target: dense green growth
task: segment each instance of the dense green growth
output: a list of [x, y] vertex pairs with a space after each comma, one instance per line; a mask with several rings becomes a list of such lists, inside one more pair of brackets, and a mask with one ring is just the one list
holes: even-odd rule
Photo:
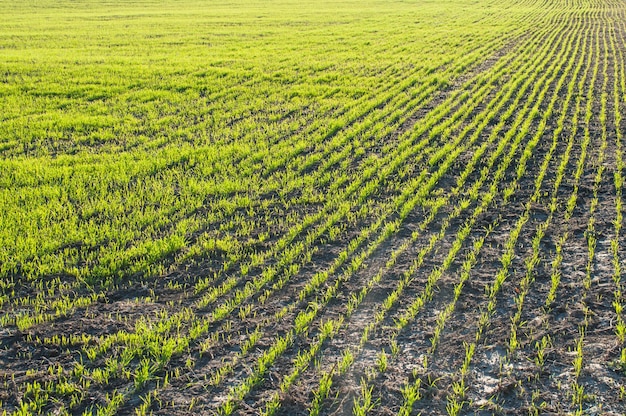
[[626, 4], [611, 1], [519, 0], [210, 1], [190, 0], [141, 1], [0, 1], [0, 272], [0, 408], [7, 414], [125, 414], [254, 413], [273, 414], [464, 413], [480, 409], [524, 414], [588, 412], [593, 407], [622, 414], [626, 409], [626, 351], [621, 280], [624, 274], [623, 211], [623, 115], [626, 109]]
[[[520, 31], [509, 33], [510, 22], [496, 17], [506, 14], [504, 5], [475, 8], [463, 2], [449, 4], [392, 2], [307, 4], [295, 3], [234, 3], [178, 2], [129, 5], [88, 2], [41, 5], [3, 4], [3, 15], [10, 15], [2, 27], [2, 98], [0, 136], [2, 150], [0, 271], [4, 288], [2, 302], [17, 302], [22, 290], [53, 290], [56, 298], [86, 286], [111, 289], [130, 280], [141, 280], [218, 251], [229, 264], [253, 248], [256, 241], [284, 234], [301, 219], [298, 207], [329, 202], [338, 195], [331, 182], [353, 175], [343, 168], [376, 165], [375, 156], [368, 151], [374, 142], [393, 131], [425, 99]], [[44, 308], [50, 297], [45, 296], [38, 308]]]

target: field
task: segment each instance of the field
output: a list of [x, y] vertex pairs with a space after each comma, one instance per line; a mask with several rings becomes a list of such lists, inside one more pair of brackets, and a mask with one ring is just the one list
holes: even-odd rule
[[626, 2], [609, 0], [201, 0], [144, 0], [140, 2], [82, 0], [0, 1], [0, 268], [0, 411], [4, 415], [149, 415], [228, 414], [297, 415], [491, 415], [626, 415], [626, 329], [622, 280], [626, 269], [623, 208], [626, 95]]

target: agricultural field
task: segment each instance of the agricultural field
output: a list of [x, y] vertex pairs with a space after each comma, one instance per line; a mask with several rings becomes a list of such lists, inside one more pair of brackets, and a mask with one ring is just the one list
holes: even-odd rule
[[0, 414], [5, 415], [418, 415], [626, 415], [626, 334], [624, 285], [626, 253], [623, 198], [626, 121], [626, 2], [614, 0], [145, 0], [134, 2], [118, 0], [0, 0]]

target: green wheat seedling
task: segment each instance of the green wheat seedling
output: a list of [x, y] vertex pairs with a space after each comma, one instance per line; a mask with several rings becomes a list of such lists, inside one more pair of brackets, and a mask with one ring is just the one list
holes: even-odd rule
[[361, 379], [361, 400], [354, 398], [353, 411], [353, 415], [358, 416], [364, 416], [374, 409], [377, 403], [372, 401], [372, 391], [373, 387], [368, 387], [365, 379]]
[[[582, 282], [583, 289], [583, 293], [581, 297], [581, 304], [584, 314], [584, 318], [579, 327], [579, 336], [576, 341], [575, 350], [576, 354], [572, 363], [575, 377], [572, 386], [571, 393], [572, 407], [578, 412], [582, 411], [583, 402], [586, 396], [584, 386], [579, 383], [580, 374], [581, 374], [584, 362], [584, 351], [583, 347], [588, 325], [590, 310], [587, 304], [587, 294], [591, 287], [591, 277], [596, 248], [597, 241], [595, 237], [595, 217], [594, 217], [598, 202], [598, 187], [602, 177], [603, 171], [602, 161], [604, 157], [604, 152], [606, 148], [606, 128], [605, 123], [601, 121], [602, 131], [601, 143], [598, 152], [598, 159], [599, 163], [594, 179], [593, 196], [589, 206], [590, 214], [585, 233], [585, 237], [587, 241], [587, 261], [585, 277]], [[591, 118], [590, 108], [588, 106], [585, 121], [585, 130], [587, 135]], [[594, 48], [596, 55], [599, 48], [600, 40], [599, 29], [596, 29]], [[599, 61], [597, 60], [594, 67], [594, 79], [597, 75], [599, 66]], [[603, 72], [606, 73], [607, 62], [605, 58]], [[606, 87], [606, 78], [603, 85], [603, 91]], [[603, 94], [603, 103], [607, 96]]]
[[[476, 344], [489, 321], [489, 317], [495, 309], [496, 296], [505, 279], [507, 274], [507, 270], [510, 264], [515, 242], [519, 235], [521, 228], [528, 219], [528, 214], [530, 207], [530, 203], [527, 203], [525, 212], [518, 220], [515, 227], [510, 232], [509, 239], [505, 244], [505, 251], [501, 258], [502, 267], [496, 276], [494, 284], [488, 288], [487, 295], [489, 302], [486, 310], [481, 314], [476, 335], [476, 342], [472, 343], [470, 348], [466, 348], [466, 358], [460, 372], [461, 376], [467, 372], [467, 367], [473, 358]], [[535, 180], [535, 191], [530, 201], [536, 200], [541, 193], [541, 180]], [[458, 402], [455, 398], [457, 394], [451, 394], [449, 397], [453, 404], [453, 410], [458, 413]], [[543, 167], [551, 159], [554, 145], [549, 152], [545, 154]], [[555, 104], [556, 94], [549, 103], [549, 109]], [[519, 178], [524, 169], [518, 168], [518, 176]], [[560, 78], [559, 84], [564, 83], [565, 75]], [[535, 140], [540, 136], [541, 130], [535, 136]], [[525, 166], [524, 159], [518, 166]], [[528, 153], [523, 154], [528, 157]]]
[[[622, 201], [623, 189], [623, 177], [622, 173], [624, 168], [622, 143], [623, 135], [619, 127], [622, 117], [620, 112], [619, 79], [623, 82], [624, 72], [623, 61], [620, 66], [613, 64], [614, 70], [612, 74], [614, 78], [613, 87], [613, 98], [615, 130], [615, 152], [616, 168], [613, 177], [616, 194], [615, 199], [615, 208], [616, 214], [614, 222], [614, 236], [611, 242], [611, 247], [613, 270], [613, 281], [615, 285], [613, 297], [613, 304], [617, 320], [615, 332], [620, 345], [624, 345], [626, 337], [626, 325], [623, 318], [622, 283], [621, 279], [622, 271], [622, 266], [620, 256], [620, 235], [623, 224], [623, 205]], [[611, 28], [610, 45], [611, 53], [614, 58], [623, 58], [623, 52], [616, 48], [616, 38], [614, 28]], [[625, 362], [621, 356], [620, 361], [622, 368]]]

